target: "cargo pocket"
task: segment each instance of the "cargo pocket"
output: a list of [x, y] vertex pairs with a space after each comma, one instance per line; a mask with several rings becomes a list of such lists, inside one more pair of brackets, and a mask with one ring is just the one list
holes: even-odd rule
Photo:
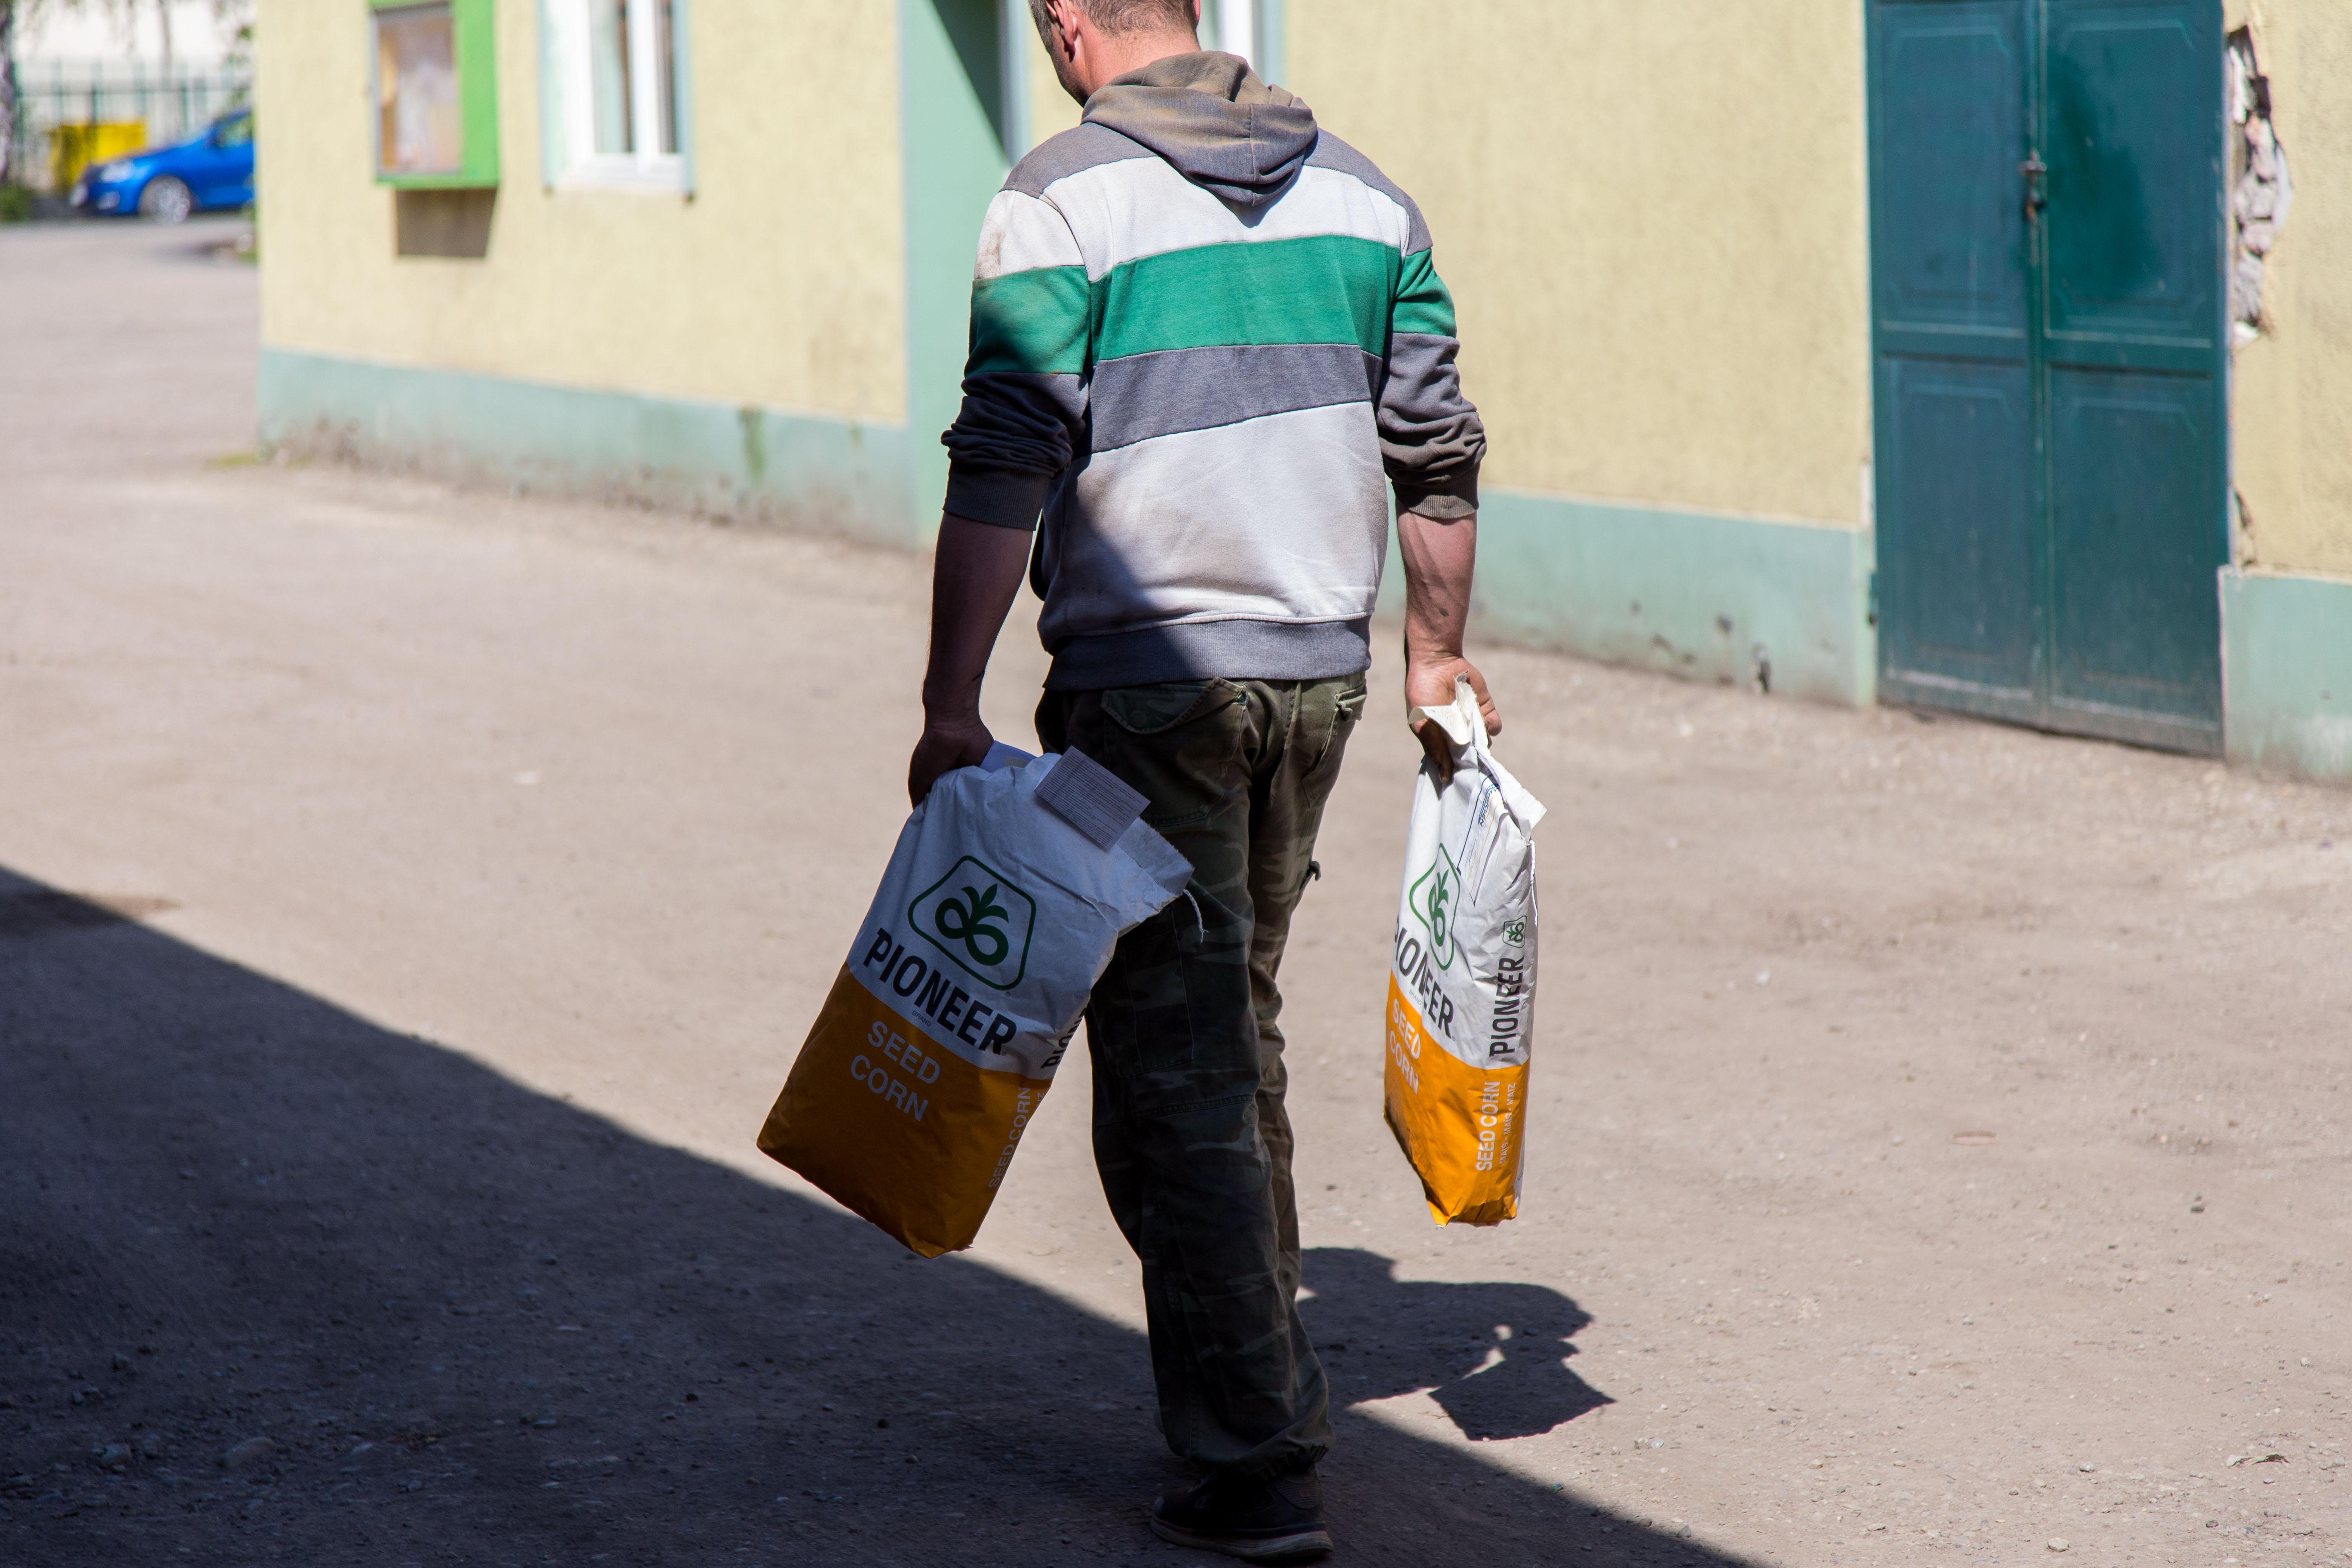
[[1347, 679], [1331, 697], [1332, 707], [1307, 772], [1311, 775], [1319, 774], [1337, 763], [1354, 728], [1361, 717], [1367, 701], [1368, 687], [1366, 677], [1360, 675]]
[[1236, 775], [1247, 788], [1244, 764], [1249, 702], [1244, 688], [1228, 679], [1213, 679], [1112, 689], [1102, 692], [1099, 700], [1109, 728], [1103, 738], [1121, 753], [1113, 770], [1149, 797], [1143, 821], [1163, 834], [1177, 834], [1207, 825], [1229, 795]]
[[1155, 736], [1223, 707], [1238, 705], [1246, 700], [1241, 687], [1231, 681], [1214, 679], [1112, 689], [1101, 692], [1100, 699], [1105, 714], [1124, 731], [1134, 736]]

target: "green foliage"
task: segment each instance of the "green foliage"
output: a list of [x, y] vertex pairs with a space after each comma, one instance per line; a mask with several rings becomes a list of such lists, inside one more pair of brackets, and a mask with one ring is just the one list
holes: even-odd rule
[[254, 0], [214, 0], [213, 12], [225, 44], [224, 64], [232, 70], [249, 79], [254, 64], [256, 30]]
[[27, 187], [14, 184], [0, 184], [0, 224], [20, 223], [29, 220], [33, 212], [33, 194]]

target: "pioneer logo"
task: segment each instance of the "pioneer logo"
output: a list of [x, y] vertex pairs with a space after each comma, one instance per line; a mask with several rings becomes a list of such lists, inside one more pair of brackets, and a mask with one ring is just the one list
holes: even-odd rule
[[1432, 963], [1439, 969], [1448, 968], [1454, 954], [1454, 917], [1461, 886], [1460, 872], [1442, 844], [1437, 848], [1437, 858], [1410, 889], [1406, 903], [1428, 934], [1427, 952]]
[[998, 991], [1011, 991], [1024, 979], [1035, 918], [1035, 900], [993, 869], [967, 855], [909, 906], [908, 920], [915, 931], [966, 973]]

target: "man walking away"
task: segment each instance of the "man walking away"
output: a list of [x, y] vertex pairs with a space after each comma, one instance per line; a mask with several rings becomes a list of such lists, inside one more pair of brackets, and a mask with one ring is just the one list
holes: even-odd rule
[[[1306, 1561], [1330, 1550], [1315, 1467], [1332, 1444], [1325, 1375], [1295, 1311], [1300, 1264], [1276, 973], [1327, 798], [1365, 699], [1369, 621], [1384, 561], [1391, 484], [1408, 585], [1406, 704], [1444, 705], [1465, 677], [1499, 731], [1482, 678], [1463, 657], [1484, 430], [1457, 384], [1454, 315], [1418, 208], [1367, 159], [1318, 126], [1308, 107], [1227, 55], [1199, 50], [1197, 0], [1031, 0], [1042, 36], [1085, 121], [1024, 158], [990, 207], [979, 245], [968, 368], [937, 555], [925, 729], [909, 767], [917, 802], [946, 770], [980, 762], [992, 742], [977, 709], [987, 657], [1027, 567], [1053, 663], [1035, 722], [1045, 749], [1083, 751], [1148, 797], [1147, 817], [1193, 865], [1187, 896], [1120, 942], [1087, 1012], [1095, 1086], [1094, 1145], [1109, 1207], [1140, 1262], [1161, 1430], [1172, 1450], [1204, 1472], [1197, 1489], [1155, 1503], [1150, 1524], [1165, 1539], [1257, 1562]], [[1444, 739], [1430, 725], [1422, 737], [1441, 771], [1451, 769]]]

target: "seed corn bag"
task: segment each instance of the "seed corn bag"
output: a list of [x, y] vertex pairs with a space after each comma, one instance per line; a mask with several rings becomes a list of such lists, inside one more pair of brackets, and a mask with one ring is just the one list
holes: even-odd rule
[[1523, 1150], [1538, 962], [1538, 913], [1532, 833], [1546, 811], [1493, 756], [1475, 694], [1466, 681], [1458, 681], [1454, 705], [1423, 710], [1454, 743], [1457, 765], [1451, 782], [1440, 790], [1425, 760], [1416, 782], [1387, 998], [1384, 1099], [1386, 1120], [1422, 1183], [1434, 1222], [1492, 1225], [1516, 1216]]
[[1051, 1081], [1118, 937], [1175, 899], [1192, 876], [1185, 858], [1140, 819], [1144, 797], [1077, 752], [1034, 758], [1000, 745], [986, 766], [948, 773], [908, 820], [859, 933], [758, 1138], [758, 1147], [923, 1257], [969, 1247]]

